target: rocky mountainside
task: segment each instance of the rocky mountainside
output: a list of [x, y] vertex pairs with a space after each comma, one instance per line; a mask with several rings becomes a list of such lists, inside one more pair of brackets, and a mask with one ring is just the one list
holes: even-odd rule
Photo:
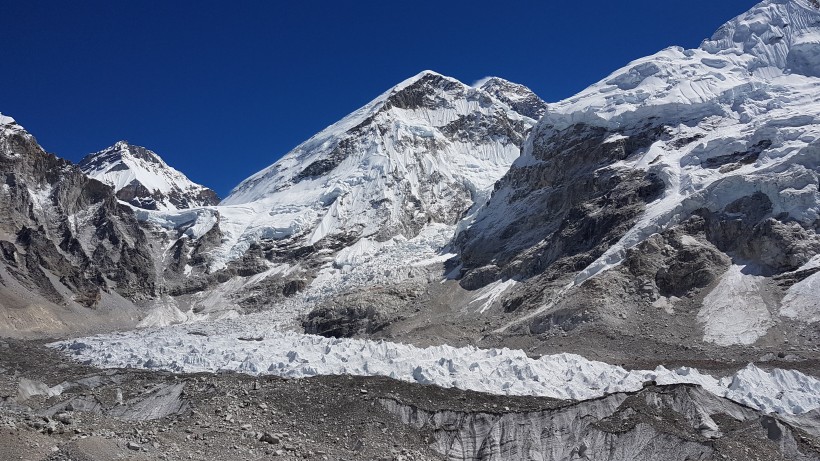
[[504, 316], [495, 327], [496, 333], [533, 335], [578, 334], [596, 324], [611, 332], [661, 338], [672, 345], [700, 341], [724, 346], [814, 341], [818, 334], [809, 323], [817, 320], [820, 258], [820, 117], [820, 60], [820, 11], [816, 2], [801, 0], [767, 0], [726, 24], [697, 49], [670, 48], [631, 63], [570, 99], [552, 104], [529, 138], [523, 153], [496, 187], [492, 198], [457, 240], [465, 288], [474, 289], [508, 280], [521, 282], [499, 298], [496, 308]]
[[546, 113], [548, 105], [536, 95], [528, 87], [496, 77], [489, 77], [477, 83], [475, 86], [488, 92], [500, 100], [508, 105], [517, 112], [533, 119], [538, 120]]
[[87, 175], [113, 187], [119, 199], [139, 208], [154, 210], [176, 210], [218, 204], [219, 199], [214, 191], [191, 181], [183, 174], [168, 165], [155, 153], [143, 147], [133, 145], [125, 141], [119, 141], [111, 147], [87, 156], [80, 161], [79, 167]]
[[0, 116], [0, 173], [3, 179], [0, 189], [0, 329], [6, 334], [21, 334], [32, 331], [63, 332], [91, 328], [107, 321], [117, 325], [127, 323], [137, 314], [128, 310], [136, 302], [157, 295], [157, 281], [149, 244], [131, 210], [118, 202], [111, 188], [88, 177], [74, 165], [45, 152], [30, 135], [10, 117]]

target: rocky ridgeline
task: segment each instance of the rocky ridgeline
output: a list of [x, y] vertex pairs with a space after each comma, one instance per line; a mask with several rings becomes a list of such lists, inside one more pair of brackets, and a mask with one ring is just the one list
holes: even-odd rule
[[118, 202], [111, 188], [86, 176], [76, 166], [43, 151], [33, 138], [11, 119], [4, 117], [0, 129], [0, 170], [4, 178], [0, 193], [0, 243], [2, 262], [0, 269], [0, 297], [4, 312], [0, 325], [13, 330], [36, 330], [53, 321], [45, 305], [96, 308], [102, 303], [124, 298], [137, 301], [155, 296], [157, 292], [157, 278], [147, 239], [130, 209]]

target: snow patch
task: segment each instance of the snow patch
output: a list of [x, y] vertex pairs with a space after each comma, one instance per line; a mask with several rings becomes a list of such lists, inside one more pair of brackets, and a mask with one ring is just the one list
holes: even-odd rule
[[820, 321], [820, 272], [817, 272], [795, 284], [788, 289], [781, 303], [781, 307], [780, 314], [786, 317], [805, 322], [813, 323]]
[[616, 134], [613, 134], [603, 141], [604, 144], [614, 143], [615, 142], [623, 140], [628, 139], [628, 137], [624, 135], [619, 133], [614, 133]]
[[698, 321], [704, 324], [704, 341], [715, 343], [722, 346], [738, 344], [748, 345], [752, 344], [765, 334], [774, 324], [768, 305], [773, 302], [765, 289], [765, 277], [743, 273], [747, 266], [732, 265], [722, 276], [718, 283], [704, 299], [703, 304], [697, 316]]
[[499, 280], [481, 289], [478, 296], [468, 304], [472, 304], [483, 301], [479, 308], [479, 313], [484, 313], [488, 309], [509, 289], [516, 285], [518, 282], [512, 279], [510, 279], [503, 281]]

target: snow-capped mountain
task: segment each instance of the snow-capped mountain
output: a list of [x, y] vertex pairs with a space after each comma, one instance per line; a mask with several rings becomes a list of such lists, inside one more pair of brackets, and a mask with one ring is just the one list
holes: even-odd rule
[[526, 281], [500, 298], [498, 309], [513, 313], [497, 330], [552, 334], [599, 321], [612, 330], [661, 337], [673, 343], [697, 339], [721, 345], [774, 341], [807, 327], [793, 327], [793, 320], [813, 321], [820, 306], [820, 293], [808, 294], [807, 287], [817, 286], [820, 218], [820, 4], [810, 0], [767, 0], [727, 23], [697, 49], [673, 47], [633, 62], [568, 100], [552, 104], [526, 143], [525, 149], [474, 222], [458, 239], [465, 275], [462, 284], [473, 289], [496, 280]]
[[[820, 82], [815, 61], [820, 13], [811, 0], [767, 0], [725, 25], [697, 49], [670, 48], [627, 65], [570, 99], [547, 105], [525, 87], [492, 77], [471, 86], [428, 70], [408, 79], [300, 145], [276, 163], [245, 180], [219, 205], [184, 209], [177, 203], [133, 211], [149, 234], [164, 297], [147, 325], [190, 319], [200, 314], [273, 308], [284, 321], [314, 308], [302, 321], [306, 330], [345, 336], [380, 331], [388, 335], [429, 335], [445, 342], [450, 335], [502, 346], [512, 336], [538, 342], [533, 347], [547, 348], [568, 333], [598, 339], [603, 344], [613, 337], [655, 336], [665, 339], [635, 346], [665, 348], [693, 342], [710, 345], [777, 343], [787, 331], [799, 331], [806, 339], [818, 336], [804, 328], [818, 317], [820, 182]], [[160, 182], [160, 174], [137, 173], [124, 159], [137, 158], [149, 166], [165, 165], [149, 152], [121, 144], [83, 162], [85, 167], [119, 188], [139, 178], [144, 187]]]
[[217, 208], [222, 218], [221, 227], [227, 238], [223, 262], [240, 257], [252, 243], [264, 240], [283, 241], [305, 246], [334, 241], [354, 242], [362, 237], [383, 241], [397, 235], [412, 238], [428, 223], [456, 224], [475, 204], [485, 201], [493, 184], [519, 154], [521, 145], [534, 120], [517, 112], [488, 92], [427, 70], [403, 82], [299, 146], [276, 163], [245, 180]]
[[536, 95], [526, 86], [508, 81], [497, 77], [488, 77], [477, 82], [473, 85], [490, 93], [519, 113], [534, 119], [538, 120], [546, 113], [548, 105]]
[[79, 164], [81, 170], [89, 176], [113, 187], [119, 199], [139, 208], [154, 210], [176, 210], [217, 204], [219, 199], [214, 191], [191, 181], [183, 174], [167, 164], [154, 152], [142, 147], [133, 145], [125, 141], [119, 141], [112, 146], [83, 158]]
[[[242, 182], [218, 205], [201, 202], [203, 191], [147, 150], [122, 143], [83, 160], [84, 171], [116, 189], [90, 179], [71, 163], [47, 154], [11, 119], [0, 115], [0, 334], [70, 330], [110, 306], [120, 307], [105, 327], [154, 327], [51, 344], [84, 363], [105, 367], [188, 372], [232, 372], [293, 378], [329, 374], [375, 376], [490, 393], [552, 397], [565, 402], [518, 400], [514, 410], [462, 394], [441, 406], [382, 392], [389, 384], [356, 390], [416, 430], [432, 426], [438, 452], [451, 458], [548, 459], [745, 459], [754, 449], [758, 459], [818, 459], [820, 384], [817, 378], [820, 332], [820, 4], [817, 0], [766, 0], [727, 23], [697, 49], [670, 48], [631, 63], [569, 99], [547, 105], [525, 87], [495, 77], [470, 86], [428, 70], [405, 81], [303, 143], [274, 164]], [[151, 309], [129, 317], [138, 300]]]
[[[307, 291], [332, 296], [343, 284], [340, 279], [349, 276], [351, 261], [361, 262], [390, 247], [402, 254], [407, 245], [418, 245], [413, 259], [422, 262], [435, 257], [448, 243], [462, 219], [488, 198], [494, 182], [507, 171], [536, 120], [518, 112], [500, 98], [527, 102], [520, 107], [529, 110], [544, 104], [525, 87], [493, 78], [494, 93], [427, 70], [395, 86], [361, 108], [306, 141], [277, 162], [242, 182], [218, 206], [176, 211], [137, 211], [137, 215], [155, 235], [161, 235], [166, 252], [156, 257], [163, 262], [165, 277], [174, 301], [163, 305], [156, 318], [182, 318], [175, 306], [194, 306], [198, 312], [257, 309], [271, 306], [308, 288], [319, 273], [326, 282]], [[379, 267], [379, 277], [392, 273]], [[369, 272], [367, 276], [373, 282], [376, 275]], [[300, 304], [294, 311], [305, 310]]]

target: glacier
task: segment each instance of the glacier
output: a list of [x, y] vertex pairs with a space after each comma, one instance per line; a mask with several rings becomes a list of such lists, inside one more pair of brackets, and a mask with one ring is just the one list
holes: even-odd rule
[[697, 384], [714, 394], [768, 413], [796, 415], [820, 408], [820, 380], [797, 371], [777, 369], [765, 370], [751, 364], [729, 376], [717, 378], [689, 367], [670, 369], [660, 366], [653, 370], [631, 370], [567, 353], [530, 358], [523, 351], [508, 349], [485, 349], [444, 345], [421, 348], [405, 344], [382, 341], [330, 338], [272, 329], [273, 323], [264, 315], [255, 314], [235, 319], [109, 334], [52, 343], [50, 346], [66, 352], [75, 360], [106, 368], [139, 368], [186, 373], [230, 371], [255, 375], [273, 375], [291, 378], [301, 378], [319, 375], [383, 376], [404, 381], [505, 395], [529, 395], [576, 400], [594, 399], [611, 393], [637, 391], [650, 381], [661, 385], [681, 383]]

